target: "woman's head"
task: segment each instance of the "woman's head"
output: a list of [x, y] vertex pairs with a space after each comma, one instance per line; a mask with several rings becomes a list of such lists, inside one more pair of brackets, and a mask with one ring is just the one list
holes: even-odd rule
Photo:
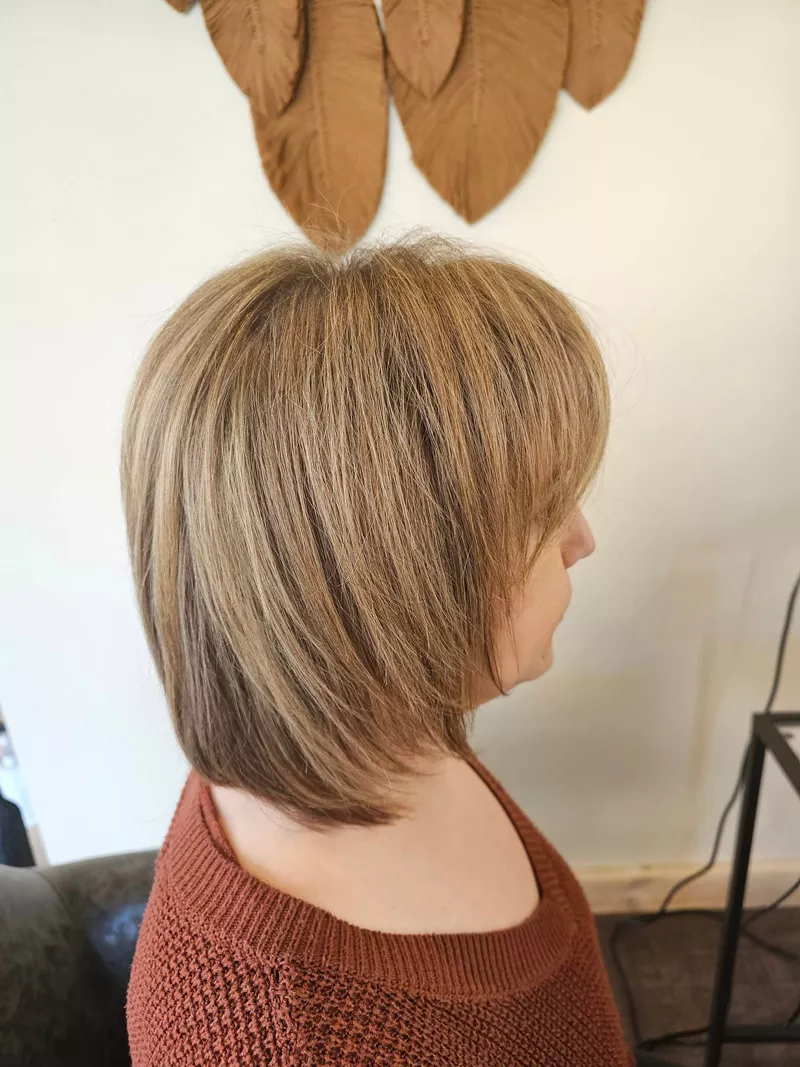
[[215, 784], [242, 788], [307, 821], [366, 823], [386, 820], [381, 784], [431, 748], [463, 753], [470, 710], [483, 699], [547, 668], [550, 637], [568, 603], [567, 564], [588, 548], [576, 510], [602, 454], [608, 421], [607, 382], [597, 347], [572, 306], [561, 293], [518, 266], [430, 238], [357, 251], [338, 263], [311, 249], [286, 249], [264, 254], [210, 280], [189, 297], [157, 335], [138, 374], [126, 419], [123, 449], [123, 487], [134, 573], [144, 621], [181, 745], [198, 772]]

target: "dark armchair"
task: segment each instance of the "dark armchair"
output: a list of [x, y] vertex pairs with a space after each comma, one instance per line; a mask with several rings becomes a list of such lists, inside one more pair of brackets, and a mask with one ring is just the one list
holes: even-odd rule
[[[4, 1067], [130, 1067], [125, 1020], [125, 997], [135, 945], [153, 878], [154, 851], [105, 857], [56, 867], [19, 869], [0, 865], [0, 1064]], [[641, 1056], [638, 1067], [665, 1067], [662, 1061]]]
[[104, 857], [56, 867], [24, 869], [0, 866], [0, 1061], [4, 1067], [124, 1067], [130, 1065], [125, 1026], [125, 996], [136, 939], [152, 882], [155, 852]]

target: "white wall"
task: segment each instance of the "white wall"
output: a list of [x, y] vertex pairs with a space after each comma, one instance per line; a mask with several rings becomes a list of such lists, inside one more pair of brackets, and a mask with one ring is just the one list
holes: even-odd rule
[[[525, 180], [492, 215], [470, 230], [413, 169], [400, 126], [393, 120], [388, 183], [374, 233], [421, 223], [514, 253], [583, 300], [604, 339], [615, 383], [616, 411], [608, 460], [590, 508], [600, 550], [576, 575], [576, 595], [551, 677], [482, 712], [478, 738], [488, 760], [575, 862], [682, 861], [702, 853], [735, 773], [750, 712], [764, 700], [787, 589], [800, 565], [800, 313], [797, 306], [800, 240], [798, 111], [800, 6], [793, 0], [650, 0], [635, 63], [622, 89], [590, 115], [563, 94], [548, 138]], [[0, 59], [5, 160], [0, 176], [3, 245], [2, 284], [0, 697], [52, 860], [157, 845], [167, 824], [184, 773], [134, 611], [118, 496], [117, 456], [123, 398], [145, 343], [172, 308], [207, 274], [293, 230], [262, 176], [244, 102], [213, 53], [198, 10], [182, 18], [160, 0], [31, 0], [5, 9]], [[763, 856], [800, 855], [800, 807], [775, 777], [769, 784], [757, 848]], [[800, 707], [800, 635], [791, 644], [784, 703]]]

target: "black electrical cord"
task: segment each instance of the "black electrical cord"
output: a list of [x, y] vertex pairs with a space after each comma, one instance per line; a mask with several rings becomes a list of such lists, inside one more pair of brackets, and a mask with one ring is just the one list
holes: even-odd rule
[[789, 597], [777, 653], [772, 685], [764, 710], [765, 714], [771, 712], [780, 686], [787, 643], [791, 628], [795, 606], [800, 590], [800, 574], [798, 574]]
[[775, 910], [797, 891], [800, 886], [800, 877], [798, 877], [779, 897], [770, 904], [756, 911], [750, 915], [741, 928], [742, 932], [747, 931], [752, 924], [767, 914]]
[[[779, 899], [752, 916], [742, 925], [739, 935], [764, 951], [786, 962], [800, 963], [800, 954], [771, 943], [762, 938], [748, 929], [752, 921], [759, 918], [768, 911], [772, 910], [790, 895], [787, 890]], [[723, 923], [725, 917], [723, 912], [707, 909], [674, 909], [662, 915], [657, 913], [652, 917], [651, 922], [660, 921], [667, 918], [700, 918]], [[646, 922], [638, 925], [650, 925]]]
[[717, 826], [710, 856], [707, 862], [696, 871], [678, 881], [667, 893], [656, 914], [661, 915], [666, 914], [673, 899], [687, 886], [700, 879], [715, 866], [727, 822], [736, 802], [743, 785], [746, 771], [748, 753], [746, 749], [739, 771], [734, 789], [726, 804]]
[[[677, 1042], [676, 1033], [686, 1037], [683, 1031], [665, 1034], [658, 1038], [643, 1039], [630, 981], [619, 952], [622, 935], [626, 930], [640, 929], [669, 918], [699, 918], [723, 923], [724, 913], [707, 909], [674, 909], [667, 912], [657, 912], [624, 918], [617, 921], [612, 929], [609, 941], [609, 951], [621, 984], [635, 1046], [643, 1051], [650, 1050], [658, 1044]], [[743, 925], [740, 932], [741, 936], [762, 950], [788, 963], [800, 964], [800, 955], [763, 939], [747, 929], [752, 922], [777, 907], [800, 885], [800, 879], [775, 902], [755, 913]], [[691, 1037], [706, 1032], [707, 1027], [691, 1032]], [[800, 1016], [800, 1003], [796, 1014]]]
[[[682, 1043], [691, 1038], [706, 1037], [708, 1030], [707, 1026], [694, 1029], [668, 1032], [653, 1038], [643, 1039], [639, 1020], [631, 985], [619, 954], [619, 943], [622, 932], [633, 927], [648, 926], [667, 917], [680, 914], [690, 914], [722, 920], [722, 914], [701, 909], [669, 909], [670, 904], [681, 890], [709, 872], [715, 866], [726, 824], [744, 783], [748, 753], [746, 749], [739, 771], [734, 789], [719, 819], [709, 859], [702, 867], [679, 881], [670, 889], [656, 912], [619, 920], [612, 930], [609, 941], [610, 953], [621, 983], [635, 1046], [639, 1050], [648, 1051], [665, 1044]], [[786, 650], [796, 603], [800, 592], [800, 574], [798, 574], [790, 593], [778, 646], [771, 686], [764, 708], [764, 713], [771, 712], [780, 687]], [[800, 887], [800, 877], [773, 902], [751, 915], [741, 928], [741, 934], [768, 951], [794, 961], [800, 960], [796, 955], [762, 940], [749, 932], [748, 927], [758, 919], [777, 908]], [[800, 1016], [800, 1002], [787, 1022], [794, 1023]]]
[[[702, 877], [712, 869], [716, 862], [725, 828], [729, 817], [744, 783], [748, 754], [746, 750], [742, 760], [734, 789], [723, 811], [718, 823], [710, 857], [702, 867], [679, 881], [668, 892], [659, 909], [659, 913], [665, 913], [675, 896], [685, 887]], [[791, 591], [786, 610], [778, 647], [771, 686], [764, 708], [764, 713], [771, 712], [780, 686], [786, 650], [796, 603], [800, 589], [800, 575], [799, 573]]]
[[686, 1047], [702, 1047], [705, 1041], [694, 1041], [689, 1046], [688, 1038], [706, 1038], [708, 1027], [704, 1027], [674, 1031], [657, 1038], [644, 1040], [636, 1046], [638, 1051], [651, 1051], [666, 1044], [679, 1044]]

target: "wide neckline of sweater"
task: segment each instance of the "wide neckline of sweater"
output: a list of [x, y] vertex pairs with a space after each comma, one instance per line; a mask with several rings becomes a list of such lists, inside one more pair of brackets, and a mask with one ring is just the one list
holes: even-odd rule
[[404, 934], [380, 932], [353, 925], [316, 906], [289, 895], [255, 878], [239, 865], [220, 825], [209, 786], [194, 771], [190, 774], [166, 840], [159, 866], [164, 867], [171, 897], [211, 938], [222, 938], [265, 966], [293, 963], [395, 988], [436, 996], [492, 997], [530, 990], [545, 980], [567, 955], [577, 923], [557, 870], [552, 847], [480, 762], [474, 758], [471, 765], [499, 801], [523, 842], [539, 887], [540, 900], [530, 915], [517, 926], [485, 932], [441, 934]]

